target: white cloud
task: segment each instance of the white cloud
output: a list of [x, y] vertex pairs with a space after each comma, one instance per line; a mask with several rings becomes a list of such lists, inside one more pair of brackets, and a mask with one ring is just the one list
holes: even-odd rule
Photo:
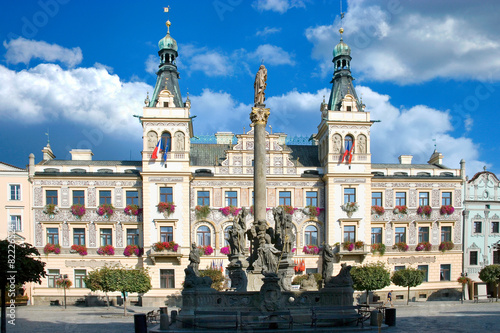
[[218, 76], [231, 76], [234, 72], [233, 62], [230, 57], [220, 52], [203, 47], [197, 47], [191, 44], [182, 45], [182, 52], [177, 63], [178, 67], [186, 70], [188, 74], [195, 71], [201, 71], [206, 75], [211, 77]]
[[96, 128], [105, 133], [111, 133], [126, 137], [128, 132], [137, 130], [139, 125], [132, 115], [139, 113], [142, 108], [146, 91], [152, 91], [152, 87], [142, 82], [124, 82], [116, 75], [112, 75], [103, 67], [78, 68], [65, 70], [56, 64], [40, 64], [33, 68], [17, 72], [0, 65], [0, 82], [9, 82], [9, 85], [0, 85], [0, 116], [21, 121], [25, 123], [46, 123], [60, 119], [88, 127]]
[[434, 149], [434, 140], [436, 138], [437, 150], [444, 155], [443, 164], [451, 168], [460, 168], [459, 162], [463, 158], [467, 163], [467, 170], [473, 174], [474, 170], [478, 170], [487, 163], [479, 160], [479, 146], [468, 137], [454, 137], [450, 134], [453, 129], [450, 116], [447, 111], [436, 110], [423, 105], [417, 105], [407, 109], [399, 109], [390, 104], [390, 96], [380, 94], [363, 85], [356, 87], [358, 94], [363, 94], [363, 102], [367, 105], [366, 110], [370, 112], [371, 120], [380, 120], [380, 122], [374, 123], [371, 130], [371, 142], [372, 162], [377, 163], [397, 163], [397, 156], [406, 154], [413, 155], [413, 163], [427, 163]]
[[60, 62], [71, 68], [82, 62], [82, 50], [78, 47], [72, 49], [68, 49], [55, 44], [50, 44], [43, 41], [33, 41], [20, 37], [9, 42], [5, 41], [2, 43], [7, 50], [5, 56], [7, 63], [17, 64], [20, 63], [28, 64], [32, 59], [37, 58], [47, 62]]
[[159, 60], [158, 56], [153, 55], [149, 55], [146, 61], [145, 62], [145, 70], [147, 73], [154, 74], [158, 71], [159, 61]]
[[305, 8], [305, 5], [304, 1], [296, 0], [257, 0], [251, 5], [255, 8], [260, 11], [268, 11], [266, 10], [278, 12], [282, 14], [294, 7], [298, 8], [300, 7]]
[[[500, 79], [500, 36], [496, 33], [496, 14], [500, 9], [500, 2], [487, 1], [484, 6], [478, 6], [468, 2], [453, 2], [452, 6], [445, 6], [436, 1], [400, 2], [379, 0], [367, 1], [357, 1], [349, 0], [344, 22], [344, 41], [352, 48], [353, 70], [363, 73], [360, 78], [382, 81], [390, 81], [402, 84], [425, 82], [437, 78], [470, 79], [483, 80], [489, 78]], [[338, 29], [341, 25], [337, 20], [334, 24], [311, 27], [306, 30], [306, 36], [314, 45], [312, 56], [321, 61], [320, 69], [323, 76], [331, 72], [330, 65], [333, 48], [339, 38]]]
[[260, 31], [257, 31], [256, 36], [266, 36], [272, 34], [278, 33], [281, 32], [281, 28], [272, 27], [274, 28], [269, 27], [265, 27], [264, 30]]
[[264, 64], [275, 65], [295, 65], [295, 61], [292, 59], [294, 55], [291, 55], [280, 47], [273, 45], [268, 44], [264, 44], [259, 46], [255, 51], [249, 54], [250, 59], [263, 60]]

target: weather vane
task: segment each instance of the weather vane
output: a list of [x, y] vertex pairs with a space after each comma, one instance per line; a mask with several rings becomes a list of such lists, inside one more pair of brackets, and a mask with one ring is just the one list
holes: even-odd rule
[[47, 135], [47, 143], [50, 144], [50, 135], [49, 128], [48, 128], [46, 133], [44, 134]]

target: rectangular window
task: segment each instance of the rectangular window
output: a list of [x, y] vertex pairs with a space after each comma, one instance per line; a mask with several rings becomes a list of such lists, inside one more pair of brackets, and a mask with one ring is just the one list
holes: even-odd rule
[[58, 228], [47, 228], [47, 244], [59, 244], [58, 232]]
[[500, 250], [494, 250], [493, 253], [493, 264], [500, 264]]
[[451, 228], [452, 230], [451, 226], [445, 226], [441, 227], [441, 242], [450, 242], [451, 240]]
[[440, 281], [450, 281], [451, 277], [451, 265], [449, 264], [441, 264], [440, 267]]
[[84, 269], [75, 269], [74, 272], [74, 274], [75, 288], [86, 288], [84, 280], [86, 276], [86, 270]]
[[168, 242], [173, 241], [173, 227], [169, 226], [161, 226], [160, 229], [160, 241], [163, 242]]
[[344, 226], [344, 242], [355, 242], [355, 226]]
[[280, 191], [279, 194], [279, 205], [291, 205], [291, 192], [289, 191]]
[[344, 203], [355, 202], [356, 202], [356, 193], [354, 188], [344, 188]]
[[429, 242], [429, 227], [419, 227], [418, 230], [418, 241], [419, 243], [424, 242]]
[[10, 200], [21, 200], [21, 185], [17, 184], [14, 184], [10, 185]]
[[137, 229], [127, 229], [127, 245], [135, 245], [139, 246], [139, 230]]
[[382, 192], [372, 192], [372, 206], [382, 206]]
[[174, 203], [173, 202], [173, 188], [171, 187], [160, 187], [160, 202]]
[[105, 204], [111, 204], [111, 190], [100, 190], [99, 193], [99, 203], [100, 205]]
[[58, 269], [48, 269], [47, 275], [48, 287], [51, 288], [55, 288], [57, 287], [55, 282], [56, 280], [60, 275], [60, 270]]
[[126, 191], [126, 205], [139, 205], [139, 196], [138, 191]]
[[85, 228], [74, 228], [73, 231], [73, 244], [76, 245], [85, 245]]
[[169, 289], [175, 288], [174, 270], [172, 269], [160, 269], [160, 288]]
[[14, 231], [14, 232], [18, 231], [22, 231], [22, 229], [21, 216], [17, 215], [12, 215], [11, 214], [10, 219], [9, 231]]
[[306, 191], [306, 206], [318, 206], [318, 192], [316, 191]]
[[491, 225], [491, 233], [499, 233], [500, 231], [500, 229], [499, 222], [492, 222]]
[[469, 256], [469, 265], [478, 265], [478, 251], [470, 251]]
[[46, 204], [52, 204], [57, 205], [58, 203], [58, 194], [57, 190], [46, 190]]
[[442, 192], [442, 205], [452, 205], [452, 192]]
[[85, 205], [85, 191], [83, 190], [73, 190], [73, 204], [78, 204]]
[[237, 206], [237, 192], [235, 191], [226, 191], [225, 194], [225, 200], [226, 206]]
[[395, 203], [396, 206], [406, 206], [406, 192], [396, 192]]
[[105, 228], [107, 229], [100, 229], [100, 242], [101, 246], [112, 245], [112, 229]]
[[197, 205], [204, 206], [210, 206], [210, 192], [208, 191], [198, 191], [197, 194]]
[[420, 192], [419, 195], [419, 206], [425, 206], [429, 205], [429, 192]]
[[406, 227], [396, 227], [395, 230], [395, 243], [403, 242], [406, 243]]
[[394, 267], [394, 271], [404, 270], [405, 268], [405, 266], [403, 265], [399, 265], [401, 266], [396, 266]]
[[428, 282], [428, 265], [418, 265], [417, 269], [423, 271], [424, 273], [424, 278], [423, 282]]
[[482, 222], [478, 221], [474, 221], [476, 222], [473, 222], [473, 233], [482, 233]]
[[371, 228], [371, 243], [373, 244], [382, 243], [382, 227], [375, 227]]

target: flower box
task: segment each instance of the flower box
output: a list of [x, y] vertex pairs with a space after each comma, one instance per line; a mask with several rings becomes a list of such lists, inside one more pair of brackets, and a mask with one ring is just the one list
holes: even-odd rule
[[393, 247], [393, 249], [398, 249], [399, 251], [406, 252], [409, 248], [409, 246], [404, 242], [400, 242], [396, 243]]
[[223, 207], [218, 210], [225, 216], [230, 216], [228, 215], [236, 216], [238, 215], [241, 209], [231, 205], [229, 206]]
[[157, 208], [158, 212], [166, 214], [166, 216], [168, 216], [175, 212], [175, 207], [176, 207], [173, 203], [165, 202], [160, 202], [157, 206]]
[[209, 245], [205, 246], [199, 246], [198, 249], [201, 257], [202, 256], [207, 256], [211, 255], [214, 251], [212, 247]]
[[451, 250], [453, 250], [454, 246], [454, 243], [450, 241], [443, 241], [445, 242], [441, 242], [439, 246], [439, 250], [443, 252]]
[[394, 214], [407, 214], [407, 206], [403, 205], [399, 205], [395, 206], [395, 207], [393, 211]]
[[229, 246], [224, 246], [226, 247], [222, 247], [220, 250], [220, 253], [225, 255], [229, 255], [230, 254], [230, 250]]
[[280, 205], [280, 207], [282, 207], [285, 213], [288, 214], [293, 215], [294, 213], [297, 209], [298, 208], [295, 208], [289, 205]]
[[385, 212], [385, 211], [384, 207], [375, 205], [373, 206], [371, 206], [371, 214], [380, 216], [384, 214]]
[[204, 219], [210, 214], [211, 210], [209, 206], [207, 205], [202, 205], [204, 206], [197, 205], [195, 208], [195, 214], [197, 219], [199, 220]]
[[318, 217], [323, 209], [312, 205], [310, 205], [305, 207], [304, 212], [310, 217], [315, 218], [313, 217]]
[[59, 211], [59, 209], [57, 205], [53, 204], [48, 204], [44, 207], [43, 212], [44, 213], [52, 217], [58, 213]]
[[417, 251], [431, 251], [432, 247], [431, 243], [429, 242], [420, 242], [422, 243], [418, 243], [415, 249]]
[[133, 256], [131, 255], [141, 256], [143, 251], [142, 250], [139, 246], [135, 245], [127, 245], [124, 250], [124, 255], [128, 257]]
[[352, 242], [347, 241], [342, 244], [344, 250], [351, 251], [353, 251], [355, 247], [355, 244]]
[[432, 208], [428, 205], [424, 205], [426, 206], [419, 206], [417, 209], [417, 214], [423, 216], [430, 217], [430, 216], [432, 212]]
[[55, 282], [56, 286], [60, 288], [68, 289], [69, 288], [73, 285], [72, 284], [71, 280], [70, 280], [66, 278], [57, 278]]
[[85, 216], [86, 211], [85, 206], [81, 204], [75, 204], [71, 206], [71, 210], [72, 214], [78, 218], [79, 220], [84, 214]]
[[450, 215], [454, 213], [454, 207], [451, 205], [442, 205], [440, 209], [440, 214], [443, 215]]
[[386, 248], [385, 244], [381, 243], [376, 243], [371, 245], [371, 252], [374, 253], [378, 252], [381, 256], [382, 255], [385, 253]]
[[340, 206], [343, 211], [347, 213], [348, 217], [351, 217], [353, 213], [357, 211], [359, 207], [357, 203], [355, 202], [349, 202]]
[[153, 244], [153, 250], [157, 252], [168, 251], [177, 252], [179, 245], [176, 243], [172, 241], [168, 242], [158, 242]]
[[58, 244], [53, 244], [49, 243], [45, 245], [44, 249], [44, 253], [47, 254], [51, 253], [58, 254], [61, 252], [61, 246]]
[[111, 245], [107, 245], [105, 246], [101, 246], [97, 251], [98, 254], [101, 255], [113, 255], [115, 254], [115, 250], [113, 246]]
[[316, 255], [319, 254], [320, 250], [317, 245], [307, 245], [303, 247], [303, 253], [306, 254]]
[[140, 207], [137, 205], [131, 204], [133, 205], [127, 205], [124, 210], [124, 213], [127, 215], [132, 216], [130, 215], [136, 216], [140, 215], [142, 212], [142, 208], [138, 208]]
[[114, 213], [114, 206], [111, 204], [102, 204], [98, 207], [97, 212], [97, 214], [101, 216], [104, 216], [109, 219]]
[[77, 245], [75, 244], [71, 246], [71, 251], [77, 252], [78, 253], [82, 256], [84, 256], [88, 254], [87, 249], [85, 245]]
[[471, 280], [471, 279], [465, 276], [460, 276], [457, 280], [457, 282], [462, 284], [463, 285], [468, 284]]

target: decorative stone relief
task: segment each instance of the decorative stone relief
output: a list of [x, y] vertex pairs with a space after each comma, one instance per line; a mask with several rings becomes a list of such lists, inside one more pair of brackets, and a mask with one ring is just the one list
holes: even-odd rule
[[454, 192], [454, 199], [455, 197], [454, 207], [458, 207], [462, 206], [462, 193], [461, 189], [456, 189]]
[[43, 244], [43, 229], [41, 224], [40, 223], [36, 223], [35, 226], [35, 246], [42, 246]]
[[122, 224], [117, 224], [116, 229], [116, 246], [120, 248], [120, 247], [124, 247], [123, 240], [123, 229]]
[[246, 144], [246, 150], [253, 150], [254, 148], [254, 141], [247, 141]]
[[273, 174], [283, 174], [283, 169], [281, 168], [273, 168]]
[[416, 224], [415, 222], [411, 222], [408, 228], [409, 240], [408, 244], [416, 244], [417, 242], [417, 231]]
[[97, 206], [96, 205], [96, 189], [93, 187], [91, 187], [87, 189], [88, 201], [88, 206], [91, 207]]
[[232, 174], [242, 174], [243, 172], [243, 168], [241, 167], [234, 167], [233, 170]]
[[184, 151], [185, 149], [185, 136], [183, 132], [179, 131], [177, 131], [174, 136], [175, 138], [175, 142], [174, 149], [177, 151]]
[[41, 187], [35, 187], [34, 190], [34, 206], [42, 206], [43, 204], [43, 192]]
[[394, 190], [392, 189], [385, 189], [385, 206], [390, 208], [394, 207], [394, 202], [393, 204], [394, 196]]
[[302, 189], [296, 189], [294, 195], [294, 206], [298, 207], [302, 207], [303, 205], [302, 195], [303, 193]]
[[116, 207], [124, 207], [123, 202], [123, 188], [116, 188], [115, 191], [115, 203]]
[[253, 174], [253, 168], [246, 168], [245, 171], [246, 174]]
[[267, 198], [268, 196], [268, 201], [267, 206], [269, 207], [273, 207], [275, 206], [276, 198], [276, 189], [274, 188], [268, 188], [268, 193]]
[[282, 156], [276, 156], [278, 157], [274, 157], [274, 166], [283, 166], [283, 160]]
[[392, 223], [387, 223], [386, 226], [385, 230], [386, 234], [385, 244], [387, 248], [388, 248], [392, 247], [393, 241], [393, 232], [394, 224]]
[[64, 187], [62, 188], [61, 189], [61, 207], [68, 207], [69, 205], [69, 188], [65, 187]]
[[89, 226], [89, 247], [96, 247], [96, 229], [95, 224], [91, 223]]
[[229, 168], [225, 167], [224, 168], [220, 168], [220, 169], [219, 173], [222, 174], [229, 174]]
[[69, 227], [67, 223], [63, 223], [62, 226], [62, 246], [64, 247], [68, 247], [69, 245]]
[[249, 206], [251, 205], [249, 201], [249, 189], [247, 188], [243, 188], [240, 190], [241, 196], [241, 206]]
[[433, 189], [431, 194], [432, 198], [431, 202], [432, 207], [442, 206], [440, 204], [440, 191], [437, 189]]
[[455, 224], [453, 229], [454, 233], [453, 237], [453, 241], [455, 244], [459, 244], [462, 243], [462, 224], [459, 219]]
[[366, 154], [367, 150], [367, 143], [366, 136], [365, 136], [361, 134], [357, 136], [357, 153], [362, 154]]
[[214, 206], [217, 207], [222, 207], [222, 189], [218, 188], [215, 188], [214, 191]]
[[410, 207], [414, 207], [417, 206], [417, 190], [415, 189], [410, 189], [409, 194], [409, 205]]
[[431, 235], [431, 243], [434, 244], [439, 244], [440, 242], [440, 232], [437, 221], [432, 224]]

